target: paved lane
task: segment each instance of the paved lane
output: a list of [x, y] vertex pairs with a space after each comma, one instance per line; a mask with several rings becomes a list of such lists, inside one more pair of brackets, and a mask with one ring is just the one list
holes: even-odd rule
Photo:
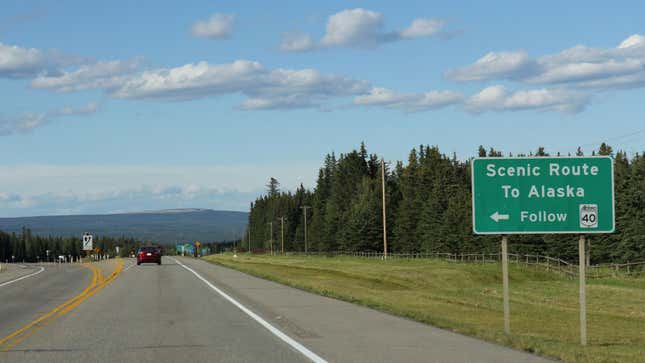
[[164, 258], [162, 266], [153, 264], [137, 266], [130, 260], [126, 261], [115, 280], [106, 279], [97, 292], [70, 311], [0, 354], [1, 362], [307, 362], [307, 352], [331, 362], [548, 362], [539, 357], [340, 301], [319, 296], [254, 277], [229, 269], [191, 258]]
[[510, 363], [529, 362], [550, 362], [544, 358], [465, 336], [349, 303], [313, 294], [258, 278], [200, 260], [179, 258], [184, 263], [288, 334], [330, 362], [363, 362], [367, 363], [384, 362], [456, 362], [460, 363], [481, 362], [506, 362]]
[[5, 362], [195, 362], [307, 362], [303, 356], [251, 319], [231, 303], [215, 293], [191, 273], [165, 257], [161, 266], [151, 264], [128, 268], [131, 261], [126, 262], [123, 272], [110, 284], [70, 312], [31, 336], [7, 352], [0, 352], [0, 361]]
[[[72, 297], [76, 295], [88, 285], [92, 278], [92, 271], [75, 264], [63, 264], [59, 265], [44, 265], [44, 272], [0, 287], [0, 339], [6, 336]], [[38, 272], [38, 265], [30, 265], [29, 273]], [[26, 275], [23, 270], [22, 275]]]

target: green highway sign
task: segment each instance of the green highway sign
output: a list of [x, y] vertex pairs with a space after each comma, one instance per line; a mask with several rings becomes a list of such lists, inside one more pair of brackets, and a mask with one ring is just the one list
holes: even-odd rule
[[473, 231], [477, 234], [532, 234], [555, 233], [613, 233], [615, 228], [613, 160], [609, 157], [523, 157], [501, 158], [475, 158], [472, 163], [472, 201]]

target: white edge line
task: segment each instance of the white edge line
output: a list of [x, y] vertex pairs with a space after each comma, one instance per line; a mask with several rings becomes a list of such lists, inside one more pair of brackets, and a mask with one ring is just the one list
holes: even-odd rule
[[40, 270], [34, 273], [9, 281], [5, 282], [0, 284], [0, 287], [2, 287], [16, 282], [22, 280], [39, 274], [45, 270], [44, 267], [39, 266], [38, 268], [40, 269]]
[[183, 264], [175, 258], [172, 259], [185, 269], [191, 272], [198, 278], [223, 297], [245, 313], [256, 321], [272, 333], [305, 356], [313, 362], [320, 363], [327, 363], [327, 361], [314, 353], [281, 331], [234, 299], [207, 280], [191, 268]]

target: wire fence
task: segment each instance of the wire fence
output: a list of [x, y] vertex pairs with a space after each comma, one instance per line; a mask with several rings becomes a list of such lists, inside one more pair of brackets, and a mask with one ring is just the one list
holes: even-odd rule
[[[456, 263], [499, 263], [501, 259], [501, 253], [448, 253], [434, 252], [432, 253], [388, 253], [386, 258], [391, 260], [402, 259], [440, 259]], [[508, 253], [509, 263], [514, 263], [518, 265], [533, 266], [562, 274], [571, 277], [577, 277], [579, 272], [579, 266], [558, 258], [536, 254], [520, 254]], [[645, 276], [645, 260], [635, 262], [602, 264], [587, 266], [587, 278], [601, 278], [627, 276]], [[340, 251], [333, 252], [309, 252], [305, 255], [311, 256], [332, 257], [345, 256], [372, 259], [383, 259], [385, 255], [381, 252], [367, 251], [362, 252]], [[305, 256], [304, 252], [285, 252], [284, 255], [299, 256]], [[281, 253], [273, 253], [279, 255]]]

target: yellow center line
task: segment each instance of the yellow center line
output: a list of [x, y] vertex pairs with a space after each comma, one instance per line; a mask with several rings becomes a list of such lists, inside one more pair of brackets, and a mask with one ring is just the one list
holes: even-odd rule
[[98, 287], [87, 294], [80, 299], [73, 303], [68, 306], [60, 312], [59, 311], [59, 316], [65, 315], [67, 313], [72, 310], [90, 297], [94, 295], [117, 277], [120, 273], [124, 262], [120, 259], [114, 272], [100, 285]]
[[102, 272], [100, 268], [96, 267], [98, 271], [98, 283], [99, 285], [103, 283], [104, 281]]
[[71, 303], [76, 299], [87, 293], [91, 289], [96, 285], [97, 281], [97, 270], [90, 266], [83, 264], [82, 266], [90, 269], [93, 273], [93, 280], [82, 292], [68, 300], [51, 311], [43, 315], [37, 319], [31, 322], [4, 338], [0, 340], [0, 346], [10, 339], [20, 334], [35, 325], [48, 318], [67, 305]]
[[51, 323], [60, 317], [66, 314], [99, 291], [117, 277], [121, 271], [123, 264], [123, 260], [119, 259], [115, 270], [108, 278], [104, 280], [100, 268], [92, 264], [87, 265], [83, 263], [83, 266], [93, 271], [93, 278], [92, 283], [88, 286], [80, 293], [37, 319], [33, 321], [6, 337], [0, 340], [0, 346], [2, 351], [7, 351], [28, 337]]

